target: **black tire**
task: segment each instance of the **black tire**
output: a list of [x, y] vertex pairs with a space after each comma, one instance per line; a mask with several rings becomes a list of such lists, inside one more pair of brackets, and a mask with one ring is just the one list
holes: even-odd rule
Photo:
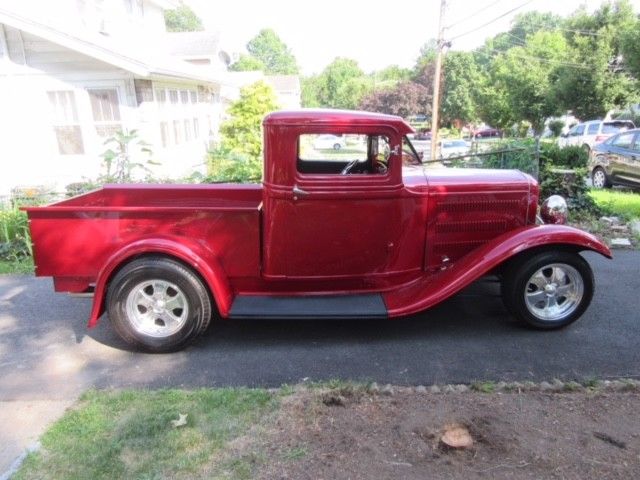
[[335, 150], [339, 150], [341, 149], [341, 145], [337, 143], [333, 145], [333, 149]]
[[[577, 253], [568, 251], [557, 250], [535, 253], [531, 255], [523, 254], [510, 262], [505, 268], [502, 283], [502, 296], [505, 306], [515, 318], [536, 328], [548, 330], [564, 327], [574, 322], [582, 315], [589, 305], [592, 299], [594, 291], [594, 280], [592, 271], [588, 263]], [[554, 302], [559, 309], [571, 307], [563, 315], [560, 311], [557, 317], [553, 317], [550, 309], [548, 318], [543, 317], [547, 311], [544, 307], [547, 293], [545, 289], [539, 289], [534, 282], [530, 282], [538, 272], [547, 279], [550, 272], [554, 272], [552, 265], [557, 265], [558, 272], [570, 272], [557, 283], [552, 283], [550, 294], [555, 298]], [[580, 282], [582, 286], [582, 293], [573, 300], [568, 296], [564, 297], [559, 293], [555, 294], [556, 287], [570, 288], [572, 283], [575, 289], [580, 290]], [[543, 298], [540, 308], [533, 304], [536, 293]], [[571, 278], [572, 275], [577, 276], [574, 282]], [[530, 298], [529, 303], [525, 297]], [[536, 314], [534, 310], [541, 313]]]
[[611, 188], [611, 182], [605, 171], [602, 167], [597, 167], [593, 169], [591, 176], [592, 184], [595, 188]]
[[[106, 305], [109, 318], [119, 336], [129, 344], [137, 348], [152, 352], [169, 352], [178, 350], [184, 347], [208, 327], [212, 317], [212, 303], [207, 289], [199, 277], [182, 264], [169, 258], [157, 257], [136, 259], [125, 266], [115, 275], [108, 288]], [[169, 319], [180, 318], [169, 326], [162, 318], [151, 319], [156, 315]], [[172, 301], [177, 307], [168, 311], [166, 307]], [[141, 302], [157, 302], [148, 307]], [[149, 332], [156, 327], [157, 331]]]

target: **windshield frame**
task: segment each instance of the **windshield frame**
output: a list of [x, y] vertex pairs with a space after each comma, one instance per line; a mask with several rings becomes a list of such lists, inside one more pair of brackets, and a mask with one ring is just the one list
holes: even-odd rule
[[411, 141], [406, 134], [403, 137], [403, 142], [404, 140], [408, 144], [412, 154], [414, 155], [418, 162], [418, 164], [422, 165], [423, 163], [423, 159], [417, 152]]

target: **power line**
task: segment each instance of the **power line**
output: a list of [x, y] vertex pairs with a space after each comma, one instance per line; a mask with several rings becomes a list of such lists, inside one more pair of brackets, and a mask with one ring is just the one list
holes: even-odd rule
[[480, 9], [469, 15], [445, 27], [447, 29], [449, 29], [474, 17], [478, 14], [491, 7], [503, 1], [504, 0], [495, 0], [495, 1], [481, 9]]
[[534, 0], [527, 0], [527, 1], [512, 9], [489, 21], [479, 26], [461, 34], [455, 36], [448, 39], [448, 41], [451, 41], [467, 35], [483, 28], [506, 16], [523, 7], [532, 2]]
[[519, 58], [526, 60], [531, 60], [558, 66], [564, 66], [579, 69], [587, 69], [592, 70], [594, 67], [584, 64], [567, 62], [560, 60], [547, 59], [542, 57], [538, 57], [520, 54], [519, 52], [514, 52], [513, 50], [503, 51], [492, 49], [488, 51], [492, 53], [491, 57], [495, 57], [509, 52], [513, 55]]

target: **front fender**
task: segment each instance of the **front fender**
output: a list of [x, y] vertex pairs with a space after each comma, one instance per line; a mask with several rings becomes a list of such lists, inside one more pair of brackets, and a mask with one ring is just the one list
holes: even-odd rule
[[510, 258], [526, 250], [546, 246], [551, 248], [567, 246], [582, 250], [592, 250], [612, 259], [611, 250], [593, 235], [572, 227], [561, 225], [531, 225], [507, 232], [466, 255], [450, 267], [435, 274], [425, 273], [424, 277], [410, 284], [384, 294], [384, 299], [390, 316], [394, 317], [416, 313], [432, 306], [448, 298]]
[[202, 276], [215, 300], [218, 310], [222, 317], [227, 317], [232, 300], [232, 292], [226, 275], [216, 256], [205, 247], [198, 243], [184, 238], [176, 238], [150, 238], [139, 240], [128, 245], [119, 250], [110, 257], [98, 274], [95, 287], [92, 309], [88, 323], [89, 328], [95, 327], [104, 310], [104, 305], [108, 283], [114, 274], [120, 267], [134, 258], [141, 255], [157, 254], [169, 256], [177, 259], [189, 266]]

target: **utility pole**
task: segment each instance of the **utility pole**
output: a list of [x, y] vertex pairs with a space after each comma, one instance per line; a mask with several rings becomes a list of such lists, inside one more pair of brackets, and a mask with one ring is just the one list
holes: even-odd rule
[[445, 46], [444, 33], [445, 28], [444, 23], [444, 15], [446, 7], [446, 0], [441, 0], [439, 19], [437, 44], [436, 48], [437, 52], [433, 85], [432, 119], [431, 120], [431, 160], [437, 159], [438, 135], [439, 114], [440, 104], [440, 86], [442, 63], [442, 58], [443, 50]]

